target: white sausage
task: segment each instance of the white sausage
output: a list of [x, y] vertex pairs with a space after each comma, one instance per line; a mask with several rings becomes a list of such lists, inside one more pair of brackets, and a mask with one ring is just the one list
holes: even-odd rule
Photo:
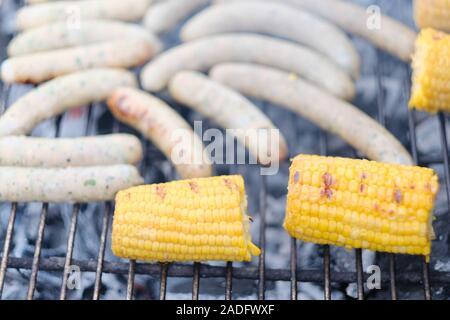
[[135, 21], [143, 17], [152, 0], [81, 0], [79, 1], [56, 1], [28, 6], [23, 7], [17, 12], [16, 23], [18, 29], [23, 30], [32, 28], [58, 21], [64, 21], [73, 27], [77, 27], [81, 19], [109, 19], [127, 21]]
[[118, 88], [111, 96], [108, 100], [108, 106], [115, 117], [121, 121], [135, 128], [154, 143], [162, 152], [175, 166], [180, 176], [185, 179], [199, 177], [207, 177], [212, 175], [212, 170], [209, 157], [204, 150], [202, 141], [194, 132], [188, 123], [170, 107], [161, 100], [151, 95], [139, 90], [130, 88]]
[[[276, 158], [277, 161], [286, 159], [288, 153], [285, 139], [271, 121], [252, 103], [247, 99], [238, 93], [212, 80], [198, 72], [185, 71], [177, 74], [172, 79], [169, 85], [169, 91], [172, 97], [178, 102], [206, 116], [226, 129], [235, 129], [235, 136], [242, 144], [246, 146], [254, 157], [262, 164], [267, 165]], [[258, 139], [256, 140], [249, 139], [248, 130], [257, 135]]]
[[50, 202], [54, 203], [67, 202], [74, 202], [81, 203], [105, 201], [113, 200], [118, 191], [134, 186], [142, 184], [143, 180], [134, 166], [128, 165], [117, 165], [113, 166], [106, 166], [67, 168], [60, 169], [7, 167], [0, 167], [0, 202]]
[[0, 136], [19, 135], [28, 134], [40, 122], [60, 114], [72, 108], [99, 101], [105, 100], [113, 92], [115, 88], [122, 86], [137, 86], [137, 81], [134, 75], [129, 71], [117, 69], [93, 69], [61, 77], [48, 82], [34, 89], [24, 96], [18, 99], [0, 118]]
[[340, 68], [323, 56], [307, 48], [288, 41], [271, 38], [267, 36], [247, 34], [229, 34], [207, 37], [186, 43], [165, 52], [146, 65], [141, 75], [142, 85], [147, 91], [159, 91], [166, 87], [171, 77], [181, 70], [187, 70], [206, 71], [216, 64], [224, 62], [241, 62], [258, 63], [279, 68], [299, 75], [326, 89], [333, 94], [344, 99], [352, 99], [355, 93], [355, 87], [350, 77]]
[[[400, 22], [388, 16], [382, 14], [378, 17], [367, 7], [363, 7], [350, 1], [338, 0], [282, 0], [287, 4], [307, 10], [335, 24], [348, 32], [359, 36], [368, 40], [378, 47], [406, 62], [410, 61], [414, 48], [414, 44], [417, 33], [412, 29]], [[262, 0], [213, 0], [218, 3], [250, 1], [264, 1]], [[379, 28], [376, 24], [371, 24], [372, 21], [381, 23]], [[371, 20], [372, 17], [378, 20]]]
[[397, 139], [388, 131], [374, 120], [354, 106], [344, 101], [338, 99], [324, 92], [312, 85], [291, 75], [271, 68], [247, 64], [223, 64], [212, 69], [210, 74], [212, 78], [246, 95], [265, 100], [293, 111], [314, 123], [323, 129], [339, 136], [351, 145], [373, 160], [385, 162], [412, 165], [413, 161], [410, 155]]
[[12, 39], [8, 46], [8, 55], [11, 57], [72, 47], [95, 44], [127, 39], [139, 39], [151, 43], [155, 47], [154, 51], [158, 52], [162, 46], [159, 40], [145, 29], [137, 25], [118, 21], [102, 20], [83, 20], [80, 24], [79, 28], [74, 28], [70, 26], [65, 22], [57, 22], [24, 31]]
[[64, 167], [95, 166], [121, 164], [136, 164], [142, 160], [142, 147], [140, 141], [135, 136], [127, 134], [114, 134], [92, 137], [51, 139], [19, 136], [4, 137], [0, 138], [0, 166], [41, 167]]
[[138, 66], [146, 62], [159, 51], [159, 46], [152, 42], [141, 39], [125, 39], [96, 44], [93, 44], [71, 48], [31, 54], [11, 58], [4, 61], [1, 66], [1, 75], [4, 82], [9, 83], [39, 83], [64, 75], [83, 70], [95, 68], [126, 68]]
[[209, 0], [169, 0], [164, 2], [158, 3], [150, 6], [143, 20], [144, 24], [148, 30], [157, 34], [164, 33], [169, 31], [175, 28], [177, 24], [193, 13], [197, 9], [209, 3]]
[[356, 79], [359, 75], [360, 59], [359, 54], [351, 41], [346, 34], [332, 24], [305, 11], [274, 2], [255, 2], [229, 3], [225, 3], [209, 7], [190, 19], [181, 30], [181, 38], [185, 41], [189, 41], [214, 34], [234, 32], [252, 32], [263, 33], [295, 41], [319, 51], [340, 66]]

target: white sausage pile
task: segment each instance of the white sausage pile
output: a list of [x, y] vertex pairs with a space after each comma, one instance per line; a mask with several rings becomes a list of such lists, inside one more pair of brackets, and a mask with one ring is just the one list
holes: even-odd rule
[[[342, 0], [74, 0], [26, 0], [27, 5], [18, 11], [16, 19], [18, 34], [8, 45], [8, 59], [1, 64], [1, 79], [6, 83], [30, 83], [39, 85], [12, 104], [0, 118], [0, 181], [0, 201], [85, 202], [111, 200], [118, 191], [143, 182], [135, 166], [143, 158], [141, 142], [133, 135], [123, 134], [83, 138], [55, 139], [27, 137], [39, 123], [82, 105], [103, 101], [118, 120], [137, 130], [154, 144], [173, 164], [181, 178], [205, 177], [214, 174], [211, 162], [201, 138], [195, 133], [191, 125], [167, 103], [150, 93], [166, 90], [173, 100], [207, 118], [222, 128], [235, 130], [234, 136], [262, 166], [270, 164], [269, 138], [248, 141], [240, 132], [246, 129], [277, 132], [277, 162], [288, 158], [288, 144], [276, 126], [248, 97], [264, 100], [292, 111], [341, 138], [371, 159], [384, 162], [412, 164], [412, 158], [393, 135], [349, 102], [354, 98], [361, 60], [358, 52], [346, 32], [363, 37], [402, 60], [409, 61], [416, 33], [390, 17], [383, 17], [383, 31], [368, 30], [366, 9]], [[181, 24], [179, 35], [182, 43], [166, 50], [158, 37], [176, 31]], [[142, 91], [135, 75], [124, 69], [144, 66], [140, 75]], [[192, 161], [175, 162], [174, 154], [189, 155]], [[174, 138], [181, 130], [189, 143]]]

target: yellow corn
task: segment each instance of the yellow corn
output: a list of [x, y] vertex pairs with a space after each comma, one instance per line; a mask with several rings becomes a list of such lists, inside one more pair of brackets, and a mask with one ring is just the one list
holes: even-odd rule
[[414, 14], [416, 23], [419, 28], [425, 28], [430, 27], [441, 30], [450, 32], [450, 0], [415, 0], [414, 7]]
[[450, 35], [433, 29], [424, 29], [417, 38], [415, 53], [413, 59], [413, 75], [412, 96], [409, 104], [411, 108], [434, 113], [440, 111], [450, 111]]
[[260, 250], [252, 243], [249, 228], [250, 218], [246, 213], [247, 204], [244, 181], [241, 176], [226, 176], [222, 177], [203, 178], [135, 187], [118, 193], [117, 197], [112, 236], [112, 247], [114, 254], [120, 257], [137, 260], [166, 262], [183, 261], [206, 261], [211, 260], [234, 261], [250, 261], [253, 255], [260, 255]]
[[287, 211], [284, 227], [290, 235], [303, 241], [341, 246], [348, 248], [360, 248], [386, 252], [429, 256], [431, 249], [431, 241], [434, 236], [432, 225], [432, 209], [439, 186], [437, 177], [431, 169], [418, 167], [386, 164], [365, 160], [301, 155], [294, 158], [290, 171]]

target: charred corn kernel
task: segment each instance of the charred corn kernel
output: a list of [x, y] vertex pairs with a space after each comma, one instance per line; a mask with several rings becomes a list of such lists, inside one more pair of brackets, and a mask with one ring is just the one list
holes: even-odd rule
[[416, 40], [416, 48], [412, 63], [413, 69], [413, 73], [412, 96], [409, 104], [411, 108], [434, 113], [440, 111], [450, 111], [450, 35], [433, 29], [423, 29]]
[[[364, 160], [302, 155], [298, 155], [293, 161], [290, 171], [286, 216], [284, 226], [290, 235], [303, 241], [342, 246], [349, 248], [359, 248], [396, 253], [411, 253], [426, 256], [430, 255], [431, 241], [434, 235], [431, 223], [434, 201], [439, 187], [438, 178], [432, 169], [410, 166], [387, 164]], [[321, 181], [317, 187], [311, 188], [311, 181], [303, 178], [318, 175]], [[404, 193], [409, 193], [411, 198], [423, 197], [422, 201], [406, 203]], [[358, 188], [350, 190], [353, 181], [358, 184]], [[371, 196], [365, 191], [369, 189], [377, 190]], [[301, 205], [296, 204], [298, 199], [302, 199]], [[344, 195], [338, 198], [338, 194]]]
[[112, 249], [115, 255], [124, 258], [136, 260], [169, 262], [180, 261], [205, 261], [212, 260], [235, 261], [250, 261], [253, 255], [260, 255], [260, 250], [252, 243], [249, 229], [250, 219], [246, 212], [247, 203], [243, 178], [239, 176], [216, 177], [196, 179], [135, 187], [119, 192], [116, 198], [116, 205], [112, 235]]
[[416, 23], [419, 28], [427, 28], [429, 27], [445, 31], [450, 32], [450, 0], [415, 0], [414, 7], [414, 16]]

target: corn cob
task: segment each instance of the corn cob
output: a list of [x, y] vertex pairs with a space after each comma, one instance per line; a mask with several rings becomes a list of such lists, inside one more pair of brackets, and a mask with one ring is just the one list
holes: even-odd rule
[[450, 32], [450, 0], [415, 0], [414, 7], [414, 16], [416, 23], [419, 28], [425, 28], [430, 27]]
[[434, 113], [440, 111], [450, 111], [450, 35], [433, 29], [423, 29], [416, 42], [416, 50], [413, 59], [413, 77], [412, 96], [409, 104], [411, 108]]
[[252, 243], [249, 228], [250, 217], [246, 213], [247, 202], [243, 177], [239, 176], [225, 176], [223, 177], [202, 178], [136, 187], [119, 192], [116, 198], [116, 205], [112, 237], [112, 247], [114, 254], [120, 257], [135, 260], [168, 262], [181, 261], [206, 261], [211, 260], [234, 261], [250, 261], [253, 255], [260, 255], [260, 250]]
[[360, 248], [386, 252], [429, 256], [431, 249], [431, 241], [434, 237], [432, 226], [432, 209], [439, 186], [437, 177], [431, 169], [411, 166], [387, 164], [364, 160], [301, 155], [294, 158], [290, 171], [287, 211], [284, 226], [290, 235], [303, 241], [341, 246], [348, 248]]

